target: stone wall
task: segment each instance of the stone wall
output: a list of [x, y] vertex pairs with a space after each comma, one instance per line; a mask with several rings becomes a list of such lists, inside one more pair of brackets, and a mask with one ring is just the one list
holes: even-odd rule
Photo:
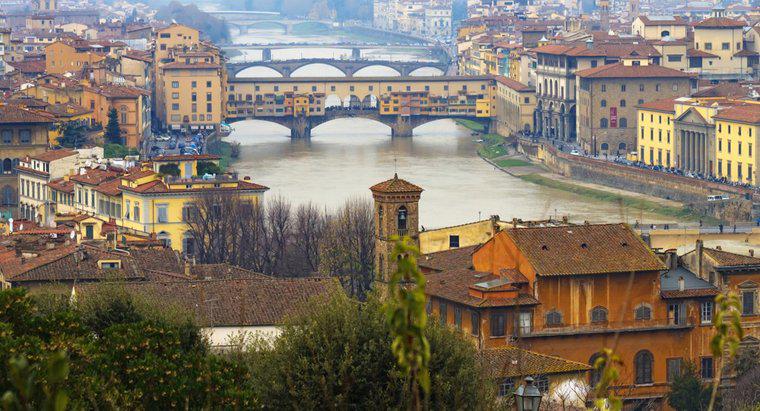
[[[582, 181], [608, 186], [677, 201], [699, 213], [730, 221], [745, 221], [752, 219], [752, 196], [749, 190], [707, 181], [703, 181], [681, 176], [579, 156], [575, 156], [560, 152], [553, 146], [522, 139], [519, 142], [519, 150], [535, 161], [541, 162], [553, 172]], [[727, 194], [732, 198], [726, 201], [707, 202], [707, 196]]]

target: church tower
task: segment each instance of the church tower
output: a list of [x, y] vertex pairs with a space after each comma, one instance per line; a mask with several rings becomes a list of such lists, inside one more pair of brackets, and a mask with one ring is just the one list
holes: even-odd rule
[[600, 22], [600, 30], [605, 32], [609, 31], [610, 27], [609, 2], [609, 0], [597, 0], [597, 5], [599, 10]]
[[399, 178], [396, 173], [392, 179], [376, 184], [370, 188], [374, 201], [375, 240], [375, 262], [376, 280], [386, 285], [389, 280], [391, 271], [395, 270], [395, 265], [390, 261], [394, 243], [390, 238], [396, 235], [400, 237], [409, 236], [419, 248], [419, 202], [423, 189], [405, 180]]

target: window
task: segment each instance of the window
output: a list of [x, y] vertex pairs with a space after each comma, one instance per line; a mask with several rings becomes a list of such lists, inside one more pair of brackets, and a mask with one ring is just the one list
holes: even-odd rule
[[621, 84], [621, 92], [625, 92], [626, 90], [626, 86], [625, 84]]
[[459, 235], [450, 235], [449, 238], [449, 247], [452, 248], [458, 248], [460, 243], [460, 240]]
[[672, 382], [681, 375], [682, 368], [683, 364], [683, 358], [670, 358], [666, 360], [666, 367], [667, 381]]
[[721, 46], [722, 50], [729, 50], [730, 48], [730, 43], [728, 42], [723, 42]]
[[455, 307], [454, 310], [454, 322], [457, 329], [461, 330], [462, 326], [462, 315], [461, 308], [459, 307]]
[[519, 335], [527, 335], [531, 333], [532, 329], [532, 312], [520, 312], [518, 321]]
[[682, 55], [678, 54], [674, 54], [676, 55], [669, 55], [667, 56], [668, 62], [680, 62], [682, 59]]
[[606, 100], [604, 99], [602, 99], [600, 103], [601, 107], [606, 107], [607, 105]]
[[622, 99], [621, 101], [620, 99], [620, 107], [626, 107], [626, 100]]
[[121, 267], [121, 262], [119, 261], [101, 261], [100, 264], [100, 268], [105, 270], [106, 269], [120, 269]]
[[620, 118], [618, 124], [620, 129], [621, 128], [627, 128], [627, 120], [625, 117], [621, 117], [623, 118]]
[[447, 321], [447, 304], [444, 302], [439, 302], [439, 318], [440, 322], [442, 325], [446, 325]]
[[635, 320], [650, 320], [651, 318], [651, 308], [643, 304], [636, 308], [634, 312], [635, 316]]
[[645, 88], [644, 84], [639, 84], [639, 91], [642, 92], [646, 89]]
[[700, 374], [703, 379], [710, 380], [714, 378], [714, 366], [712, 357], [702, 357], [700, 363]]
[[511, 378], [504, 378], [499, 385], [499, 390], [498, 395], [501, 397], [507, 397], [512, 395], [514, 390], [514, 380]]
[[608, 314], [607, 309], [603, 307], [599, 306], [596, 307], [591, 310], [591, 322], [594, 323], [598, 323], [607, 322]]
[[157, 206], [156, 204], [157, 216], [157, 222], [162, 223], [167, 223], [168, 221], [168, 205], [166, 204], [158, 204]]
[[213, 107], [212, 103], [207, 103], [206, 106], [206, 111], [210, 113], [211, 112], [213, 111]]
[[683, 325], [685, 318], [685, 313], [683, 307], [680, 303], [673, 303], [668, 305], [668, 324], [673, 325]]
[[177, 81], [172, 81], [171, 86], [172, 84], [172, 88], [177, 89], [179, 88], [179, 82]]
[[179, 99], [179, 93], [172, 93], [172, 99]]
[[635, 384], [652, 384], [652, 378], [653, 356], [648, 350], [642, 350], [637, 353], [634, 358], [635, 374]]
[[13, 135], [13, 131], [11, 130], [3, 130], [2, 133], [2, 143], [5, 144], [12, 144]]
[[562, 324], [562, 317], [561, 313], [555, 310], [550, 310], [546, 315], [546, 326], [558, 326]]
[[678, 84], [676, 83], [675, 82], [672, 86], [672, 91], [678, 91]]
[[428, 299], [426, 303], [426, 312], [429, 316], [431, 314], [432, 310], [432, 300]]
[[207, 81], [206, 83], [206, 87], [209, 88], [213, 87], [212, 86], [212, 82], [211, 81]]
[[601, 118], [600, 121], [600, 128], [608, 128], [608, 119], [606, 118]]
[[708, 324], [712, 323], [713, 309], [713, 301], [703, 301], [700, 305], [700, 319], [702, 324]]
[[172, 110], [176, 111], [179, 110], [179, 106], [180, 107], [178, 103], [172, 103]]
[[471, 333], [474, 337], [479, 335], [480, 321], [480, 317], [478, 313], [474, 311], [472, 312], [471, 313]]
[[712, 44], [711, 42], [707, 42], [703, 44], [705, 45], [704, 46], [705, 50], [712, 50]]
[[596, 60], [593, 60], [589, 63], [591, 64], [591, 68], [593, 68], [597, 67], [597, 63], [598, 64]]
[[31, 134], [32, 136], [31, 130], [25, 129], [21, 129], [23, 130], [19, 130], [19, 140], [20, 144], [31, 144]]
[[606, 92], [606, 85], [604, 84], [601, 85], [601, 90], [602, 92]]
[[492, 312], [490, 316], [491, 327], [490, 334], [493, 337], [501, 337], [505, 335], [506, 313], [502, 312]]
[[397, 229], [400, 231], [405, 231], [407, 228], [407, 210], [405, 206], [401, 206], [398, 210], [397, 215]]
[[134, 221], [139, 222], [140, 222], [140, 213], [139, 202], [135, 202], [134, 204], [133, 213], [133, 217]]
[[197, 83], [196, 81], [192, 81], [191, 84], [191, 88], [197, 88]]
[[755, 315], [755, 290], [751, 290], [749, 291], [742, 291], [741, 295], [742, 299], [742, 315]]

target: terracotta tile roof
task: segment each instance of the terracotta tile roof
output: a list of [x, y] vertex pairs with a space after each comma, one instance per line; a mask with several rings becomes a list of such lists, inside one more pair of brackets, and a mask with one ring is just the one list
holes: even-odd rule
[[468, 269], [472, 267], [472, 253], [479, 246], [470, 246], [430, 253], [423, 255], [418, 261], [419, 266], [438, 271], [457, 269]]
[[19, 106], [32, 109], [45, 110], [50, 104], [42, 100], [33, 97], [27, 96], [18, 96], [5, 100], [7, 104]]
[[219, 264], [200, 264], [191, 266], [190, 269], [191, 275], [195, 278], [201, 280], [239, 279], [243, 280], [246, 279], [274, 279], [274, 277], [269, 276], [239, 267], [224, 263]]
[[107, 181], [105, 181], [97, 185], [94, 189], [96, 191], [104, 194], [110, 196], [116, 196], [121, 194], [120, 185], [121, 187], [121, 182], [119, 178], [114, 178]]
[[720, 266], [732, 267], [741, 266], [760, 266], [760, 258], [753, 257], [710, 248], [704, 248], [703, 252], [712, 259]]
[[470, 295], [469, 288], [475, 284], [499, 279], [499, 277], [489, 273], [479, 272], [467, 269], [452, 269], [446, 271], [430, 273], [426, 275], [426, 294], [457, 303], [472, 307], [507, 307], [521, 305], [535, 305], [540, 303], [535, 298], [528, 294], [520, 294], [515, 298], [481, 298]]
[[760, 55], [757, 53], [759, 52], [752, 51], [745, 49], [742, 50], [734, 54], [734, 57], [751, 57]]
[[147, 169], [145, 170], [141, 170], [127, 174], [121, 177], [121, 179], [129, 181], [135, 181], [139, 179], [143, 178], [156, 174], [153, 170]]
[[718, 58], [718, 56], [714, 54], [709, 53], [705, 51], [704, 51], [691, 48], [687, 50], [687, 57], [694, 57], [713, 58]]
[[745, 86], [739, 83], [729, 82], [723, 82], [698, 91], [692, 94], [692, 97], [746, 97], [750, 95], [755, 88], [754, 86], [750, 85]]
[[49, 162], [72, 156], [79, 154], [77, 151], [69, 149], [61, 149], [59, 150], [49, 150], [42, 153], [30, 156], [31, 159], [47, 162]]
[[[322, 298], [326, 299], [334, 293], [343, 293], [342, 289], [337, 279], [329, 278], [257, 279], [235, 279], [192, 281], [148, 282], [137, 282], [127, 283], [124, 287], [129, 292], [138, 293], [149, 301], [162, 305], [176, 305], [189, 311], [201, 326], [265, 326], [282, 325], [289, 316], [305, 313]], [[93, 289], [83, 285], [81, 296]]]
[[692, 74], [658, 65], [646, 65], [642, 66], [626, 65], [622, 63], [616, 63], [582, 70], [576, 72], [577, 76], [585, 78], [690, 78], [695, 76]]
[[136, 98], [140, 96], [148, 96], [150, 93], [146, 90], [141, 88], [128, 86], [124, 86], [108, 84], [109, 85], [100, 85], [93, 87], [84, 87], [89, 91], [109, 97], [114, 98]]
[[181, 263], [181, 259], [178, 253], [170, 248], [159, 248], [157, 249], [136, 249], [131, 251], [130, 254], [138, 268], [145, 270], [157, 270], [174, 272], [179, 273], [183, 273], [183, 266]]
[[583, 373], [591, 369], [590, 365], [519, 348], [512, 346], [506, 346], [497, 348], [485, 349], [479, 353], [484, 370], [490, 378], [509, 378], [551, 374], [572, 373]]
[[495, 79], [500, 83], [514, 90], [522, 92], [530, 91], [534, 91], [535, 89], [534, 87], [527, 85], [513, 79], [503, 76], [495, 76]]
[[688, 26], [688, 22], [680, 16], [674, 16], [667, 18], [657, 18], [653, 19], [647, 16], [641, 15], [637, 17], [642, 21], [645, 26], [670, 25], [679, 26]]
[[45, 60], [23, 60], [25, 61], [11, 62], [6, 62], [6, 64], [12, 67], [16, 70], [23, 74], [28, 75], [32, 75], [41, 74], [45, 72], [46, 68], [46, 64]]
[[[700, 278], [683, 266], [678, 266], [677, 268], [669, 270], [668, 272], [660, 276], [660, 284], [661, 296], [664, 298], [682, 298], [705, 297], [713, 297], [719, 294], [719, 290], [714, 286], [708, 282]], [[683, 289], [680, 288], [683, 284]]]
[[44, 171], [21, 165], [17, 165], [15, 170], [19, 171], [37, 175], [45, 177], [49, 176], [49, 173]]
[[712, 118], [719, 120], [737, 121], [738, 122], [753, 124], [760, 124], [760, 105], [752, 104], [748, 104], [746, 105], [738, 105], [729, 107], [719, 110], [717, 114]]
[[403, 179], [399, 179], [397, 174], [394, 174], [394, 178], [381, 182], [370, 187], [371, 192], [388, 193], [421, 193], [423, 189]]
[[711, 17], [694, 24], [694, 28], [740, 28], [744, 27], [746, 23], [742, 21], [723, 17]]
[[128, 58], [145, 62], [152, 63], [153, 61], [153, 57], [151, 53], [147, 51], [131, 50], [127, 50], [123, 56]]
[[120, 186], [120, 189], [124, 191], [131, 191], [139, 193], [164, 193], [169, 191], [168, 185], [167, 187], [162, 180], [154, 180], [138, 186], [133, 188], [123, 185]]
[[555, 55], [564, 55], [580, 57], [615, 57], [620, 58], [635, 55], [644, 57], [649, 56], [662, 56], [652, 45], [643, 43], [636, 44], [632, 43], [602, 43], [598, 44], [594, 43], [590, 49], [586, 44], [552, 44], [538, 47], [533, 49], [534, 52]]
[[221, 67], [219, 64], [202, 62], [194, 63], [172, 62], [162, 66], [163, 69], [217, 69]]
[[662, 298], [670, 299], [683, 298], [713, 297], [718, 295], [719, 291], [716, 289], [691, 289], [689, 290], [674, 290], [662, 291], [661, 294]]
[[203, 160], [217, 160], [221, 159], [221, 156], [209, 154], [197, 154], [193, 155], [187, 154], [177, 154], [173, 155], [164, 155], [155, 157], [152, 159], [154, 162], [175, 161]]
[[[142, 278], [129, 256], [121, 253], [111, 252], [88, 246], [82, 246], [80, 256], [76, 258], [77, 246], [64, 246], [53, 250], [41, 252], [40, 256], [31, 258], [26, 262], [10, 270], [11, 275], [6, 275], [6, 279], [13, 284], [23, 285], [30, 282], [38, 283], [45, 282], [97, 281], [115, 278], [132, 279], [138, 279]], [[122, 269], [101, 269], [98, 264], [98, 260], [120, 260], [122, 265]]]
[[533, 267], [538, 275], [544, 276], [567, 275], [584, 275], [610, 273], [624, 273], [644, 271], [658, 271], [666, 268], [660, 260], [626, 224], [600, 224], [564, 227], [507, 228], [503, 231], [513, 240], [517, 247]]
[[75, 183], [71, 181], [67, 181], [62, 178], [51, 181], [47, 183], [48, 187], [57, 191], [68, 193], [74, 193]]
[[675, 99], [662, 99], [648, 102], [635, 106], [640, 109], [658, 111], [670, 113], [675, 113], [675, 109], [674, 107], [676, 102]]
[[13, 123], [11, 124], [28, 123], [53, 123], [54, 119], [51, 115], [44, 112], [33, 110], [11, 105], [0, 105], [0, 124], [6, 124]]
[[92, 112], [92, 110], [87, 109], [79, 105], [72, 103], [62, 103], [58, 104], [51, 105], [45, 110], [57, 117], [71, 117], [83, 115]]
[[116, 171], [108, 169], [104, 170], [99, 168], [92, 169], [86, 169], [85, 174], [78, 174], [70, 176], [70, 180], [78, 183], [96, 186], [111, 179], [114, 179], [120, 176], [120, 173]]

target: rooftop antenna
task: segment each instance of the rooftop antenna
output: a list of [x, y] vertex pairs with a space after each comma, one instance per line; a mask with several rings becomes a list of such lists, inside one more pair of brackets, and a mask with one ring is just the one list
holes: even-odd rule
[[394, 157], [394, 174], [397, 174], [397, 158]]

